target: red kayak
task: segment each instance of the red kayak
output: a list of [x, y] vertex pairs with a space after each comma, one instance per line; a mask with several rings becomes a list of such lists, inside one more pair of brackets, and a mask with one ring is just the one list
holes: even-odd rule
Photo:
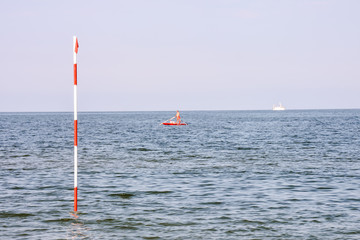
[[185, 123], [181, 123], [169, 122], [165, 122], [161, 124], [164, 125], [188, 125]]

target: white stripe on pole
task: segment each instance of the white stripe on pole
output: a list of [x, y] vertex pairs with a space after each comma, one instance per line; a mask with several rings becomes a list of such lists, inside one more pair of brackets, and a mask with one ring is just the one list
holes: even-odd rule
[[[77, 120], [77, 109], [78, 105], [77, 100], [77, 85], [74, 84], [74, 120]], [[76, 71], [75, 69], [74, 71]]]

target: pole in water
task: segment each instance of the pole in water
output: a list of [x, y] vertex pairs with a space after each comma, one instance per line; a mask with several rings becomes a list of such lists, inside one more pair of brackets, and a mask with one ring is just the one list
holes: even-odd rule
[[77, 55], [79, 46], [78, 41], [76, 36], [74, 36], [73, 39], [73, 49], [74, 69], [74, 212], [77, 212], [77, 189], [78, 191], [77, 184], [77, 167], [78, 163], [77, 148]]

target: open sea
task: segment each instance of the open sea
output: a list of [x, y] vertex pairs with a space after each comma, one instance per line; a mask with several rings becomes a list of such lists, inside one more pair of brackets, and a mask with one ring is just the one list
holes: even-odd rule
[[176, 112], [117, 112], [79, 113], [78, 119], [79, 197], [77, 216], [73, 214], [73, 113], [0, 113], [0, 239], [275, 239], [360, 239], [360, 110], [301, 110], [293, 111], [182, 111], [181, 118], [190, 125], [184, 126], [162, 126], [161, 122], [174, 116]]

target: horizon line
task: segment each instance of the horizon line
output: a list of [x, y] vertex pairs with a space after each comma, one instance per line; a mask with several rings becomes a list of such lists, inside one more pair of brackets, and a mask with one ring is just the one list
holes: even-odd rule
[[[85, 110], [83, 111], [78, 111], [79, 113], [104, 112], [166, 112], [177, 111], [175, 110]], [[215, 110], [217, 109], [209, 110], [204, 109], [196, 110], [187, 109], [178, 111], [182, 111], [188, 112], [193, 111], [275, 111], [271, 109], [221, 109]], [[292, 109], [287, 109], [283, 111], [300, 111], [319, 110], [360, 110], [360, 108], [308, 108], [310, 109], [302, 108], [296, 108]], [[0, 111], [0, 113], [73, 113], [73, 111]]]

